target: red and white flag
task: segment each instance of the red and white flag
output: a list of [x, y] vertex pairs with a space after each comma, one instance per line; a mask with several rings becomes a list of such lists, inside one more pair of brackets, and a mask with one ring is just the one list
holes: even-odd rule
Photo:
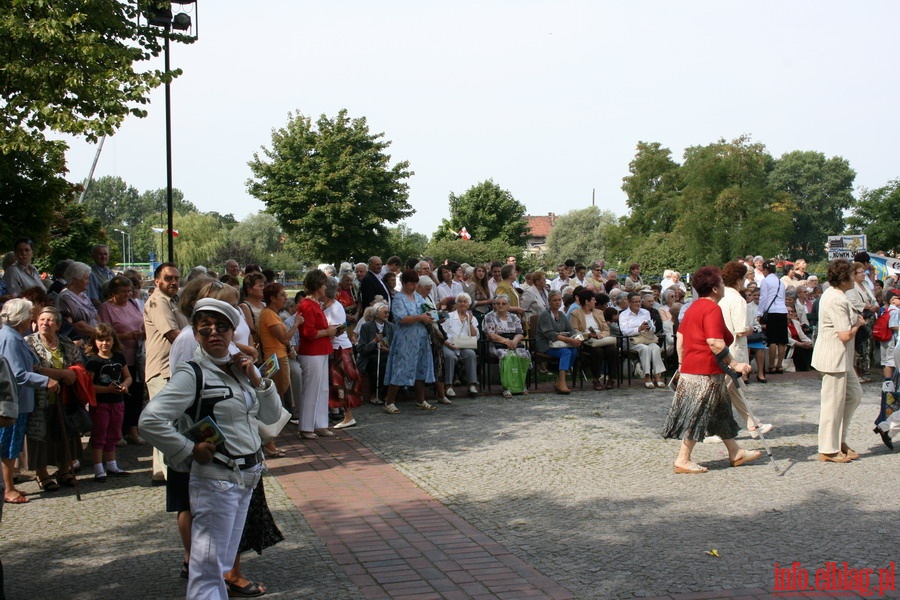
[[463, 239], [466, 240], [470, 240], [471, 236], [465, 227], [463, 227], [460, 231], [458, 235]]

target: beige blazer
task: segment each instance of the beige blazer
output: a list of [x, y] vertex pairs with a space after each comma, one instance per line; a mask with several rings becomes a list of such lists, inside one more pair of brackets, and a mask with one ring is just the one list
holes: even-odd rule
[[[579, 307], [570, 314], [570, 326], [574, 332], [586, 332], [587, 328], [585, 314], [583, 308]], [[610, 335], [610, 328], [604, 318], [603, 312], [596, 308], [592, 311], [592, 315], [597, 324], [596, 330], [601, 338]]]
[[819, 325], [818, 334], [814, 347], [811, 365], [818, 371], [825, 373], [841, 373], [852, 369], [854, 358], [854, 342], [852, 338], [846, 343], [842, 343], [837, 336], [838, 332], [849, 331], [856, 322], [857, 315], [846, 295], [838, 289], [832, 286], [826, 289], [819, 302]]

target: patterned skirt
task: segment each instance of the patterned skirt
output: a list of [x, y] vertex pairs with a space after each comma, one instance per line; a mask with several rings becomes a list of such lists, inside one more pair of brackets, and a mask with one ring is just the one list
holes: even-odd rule
[[334, 350], [329, 359], [329, 376], [330, 380], [329, 397], [329, 408], [339, 408], [344, 410], [357, 408], [362, 405], [361, 390], [361, 378], [353, 356], [351, 348], [340, 348]]
[[261, 477], [259, 483], [253, 491], [238, 552], [243, 553], [249, 550], [254, 550], [257, 554], [261, 554], [263, 549], [270, 547], [284, 540], [284, 536], [277, 526], [266, 502], [263, 480]]
[[675, 394], [662, 434], [665, 439], [682, 439], [700, 442], [708, 435], [717, 435], [723, 439], [731, 439], [737, 436], [739, 427], [733, 416], [731, 403], [725, 387], [725, 374], [703, 375], [686, 374], [681, 373]]

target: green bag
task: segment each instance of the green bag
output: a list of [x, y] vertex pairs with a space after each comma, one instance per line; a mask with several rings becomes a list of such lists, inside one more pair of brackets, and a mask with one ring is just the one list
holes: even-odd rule
[[520, 394], [524, 392], [528, 369], [530, 365], [530, 359], [509, 353], [500, 360], [500, 374], [501, 384], [513, 394]]

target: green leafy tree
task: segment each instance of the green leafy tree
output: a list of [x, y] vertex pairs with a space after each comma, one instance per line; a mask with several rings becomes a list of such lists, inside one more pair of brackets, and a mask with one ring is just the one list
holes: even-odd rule
[[[283, 250], [284, 244], [284, 235], [274, 216], [268, 213], [261, 211], [255, 214], [249, 215], [226, 233], [224, 243], [219, 247], [219, 251], [211, 263], [221, 268], [226, 260], [232, 259], [243, 265], [255, 263], [271, 267], [271, 258]], [[297, 261], [290, 261], [292, 266]]]
[[121, 177], [113, 176], [104, 176], [90, 182], [85, 193], [83, 203], [88, 214], [108, 226], [118, 226], [137, 223], [149, 216], [148, 211], [143, 206], [140, 192], [135, 188], [127, 184]]
[[52, 222], [51, 216], [73, 193], [74, 189], [64, 178], [65, 169], [64, 148], [63, 144], [46, 144], [44, 153], [37, 153], [17, 150], [4, 153], [0, 152], [0, 248], [11, 249], [14, 239], [28, 236], [36, 242], [36, 257], [46, 254]]
[[[175, 262], [184, 273], [196, 266], [201, 265], [214, 269], [218, 267], [216, 260], [217, 256], [227, 234], [222, 228], [218, 220], [215, 216], [205, 213], [194, 212], [177, 215], [177, 227], [179, 234], [175, 241]], [[166, 246], [169, 242], [163, 238], [163, 242]]]
[[102, 243], [109, 245], [115, 259], [121, 258], [121, 250], [118, 243], [109, 234], [98, 220], [88, 215], [84, 206], [69, 198], [59, 203], [49, 216], [50, 234], [45, 253], [36, 254], [34, 262], [39, 269], [49, 272], [59, 260], [70, 259], [92, 264], [91, 250], [95, 244]]
[[823, 153], [811, 151], [795, 151], [785, 154], [776, 161], [769, 177], [769, 183], [772, 189], [787, 193], [798, 208], [792, 212], [792, 234], [789, 241], [788, 255], [794, 258], [802, 258], [809, 261], [823, 259], [826, 255], [825, 247], [828, 235], [839, 235], [844, 229], [843, 213], [854, 205], [853, 186], [856, 174], [846, 159], [839, 157], [826, 158]]
[[[149, 260], [150, 251], [158, 252], [159, 234], [152, 231], [153, 226], [166, 228], [166, 189], [158, 189], [141, 193], [119, 177], [105, 176], [92, 181], [88, 187], [83, 202], [88, 214], [98, 220], [106, 230], [122, 229], [131, 235], [132, 252], [136, 261], [143, 262]], [[186, 214], [199, 212], [196, 206], [185, 199], [182, 191], [176, 188], [173, 191], [173, 206], [176, 214]], [[234, 218], [230, 215], [212, 214], [224, 228]], [[180, 226], [176, 222], [175, 229]]]
[[[465, 262], [471, 265], [488, 263], [494, 260], [503, 260], [508, 255], [520, 256], [522, 248], [510, 245], [499, 239], [480, 242], [472, 240], [452, 239], [435, 240], [433, 239], [426, 248], [426, 254], [434, 258], [439, 264], [447, 260], [461, 263]], [[530, 268], [523, 259], [518, 262], [526, 269]]]
[[547, 265], [555, 266], [571, 258], [577, 262], [586, 264], [591, 261], [606, 257], [606, 230], [618, 221], [613, 212], [602, 210], [596, 205], [582, 209], [573, 210], [558, 217], [547, 239], [547, 247], [545, 261]]
[[391, 143], [383, 140], [383, 133], [371, 134], [365, 118], [349, 118], [345, 109], [332, 119], [323, 114], [314, 125], [311, 119], [298, 112], [290, 115], [287, 126], [272, 132], [272, 145], [255, 154], [249, 164], [254, 177], [247, 182], [250, 194], [264, 202], [290, 238], [289, 244], [306, 260], [321, 260], [335, 264], [348, 259], [364, 259], [380, 248], [387, 233], [387, 226], [415, 213], [408, 201], [408, 178], [412, 175], [405, 160], [390, 166], [391, 157], [385, 152]]
[[853, 208], [851, 216], [847, 218], [847, 223], [850, 233], [866, 234], [869, 249], [886, 252], [896, 256], [900, 250], [900, 229], [897, 225], [897, 217], [900, 213], [900, 179], [894, 179], [884, 186], [874, 189], [861, 189], [859, 200]]
[[525, 206], [514, 198], [512, 194], [489, 179], [473, 186], [459, 196], [451, 193], [449, 197], [450, 219], [442, 219], [442, 224], [432, 237], [434, 241], [456, 238], [456, 233], [465, 227], [473, 241], [484, 242], [498, 239], [508, 246], [519, 248], [514, 254], [518, 255], [526, 243], [529, 232]]
[[148, 93], [166, 78], [176, 76], [178, 72], [166, 74], [154, 69], [136, 68], [136, 64], [159, 55], [162, 49], [155, 30], [137, 25], [137, 3], [113, 0], [17, 0], [7, 3], [0, 13], [0, 53], [3, 57], [3, 68], [0, 73], [0, 152], [16, 150], [41, 154], [45, 152], [45, 132], [49, 130], [85, 137], [92, 142], [105, 134], [113, 134], [128, 115], [143, 117], [147, 112], [140, 107], [149, 102]]
[[621, 269], [622, 277], [627, 273], [627, 267], [630, 262], [635, 261], [639, 263], [643, 273], [652, 277], [661, 276], [666, 269], [674, 269], [684, 273], [690, 272], [703, 265], [694, 263], [689, 256], [687, 238], [674, 232], [656, 232], [641, 238], [632, 249], [631, 258], [618, 263]]
[[429, 243], [429, 238], [424, 234], [413, 232], [408, 225], [402, 223], [397, 226], [389, 228], [385, 248], [382, 252], [382, 258], [395, 255], [404, 259], [423, 256]]
[[640, 236], [653, 232], [665, 232], [672, 231], [676, 223], [680, 190], [683, 184], [679, 165], [671, 157], [671, 151], [657, 143], [638, 142], [636, 156], [629, 164], [630, 175], [624, 178], [622, 189], [627, 195], [627, 205], [632, 210], [624, 224], [632, 235]]
[[694, 265], [721, 264], [738, 255], [775, 249], [778, 253], [787, 246], [791, 233], [791, 211], [796, 207], [783, 195], [779, 196], [768, 186], [768, 175], [772, 168], [773, 160], [761, 143], [752, 142], [747, 135], [728, 142], [722, 139], [711, 145], [687, 148], [682, 169], [685, 184], [681, 195], [679, 217], [674, 231], [687, 237], [689, 257]]

